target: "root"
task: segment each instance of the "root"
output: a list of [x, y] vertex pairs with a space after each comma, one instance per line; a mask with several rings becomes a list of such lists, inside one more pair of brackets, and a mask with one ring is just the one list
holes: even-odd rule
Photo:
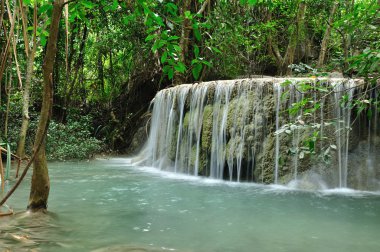
[[14, 215], [14, 213], [13, 209], [9, 208], [7, 205], [3, 205], [8, 208], [8, 211], [6, 212], [1, 212], [0, 210], [0, 217], [4, 217]]

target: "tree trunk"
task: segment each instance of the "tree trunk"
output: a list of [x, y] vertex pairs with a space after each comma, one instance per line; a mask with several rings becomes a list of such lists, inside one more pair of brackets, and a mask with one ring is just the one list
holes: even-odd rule
[[334, 20], [334, 16], [336, 11], [339, 4], [339, 2], [334, 2], [333, 6], [332, 7], [328, 21], [327, 27], [322, 41], [321, 46], [320, 52], [317, 65], [317, 68], [321, 68], [323, 66], [327, 49], [328, 44], [331, 33], [333, 20]]
[[101, 49], [99, 49], [98, 52], [97, 59], [98, 77], [99, 85], [100, 83], [101, 92], [103, 95], [104, 89], [104, 75], [103, 58], [102, 60], [103, 56]]
[[292, 32], [288, 46], [281, 69], [281, 74], [285, 74], [290, 75], [292, 71], [291, 70], [288, 66], [294, 63], [294, 59], [297, 45], [301, 34], [305, 18], [306, 4], [305, 2], [301, 1], [299, 5], [297, 16], [296, 25], [296, 29]]
[[[4, 137], [7, 143], [8, 141], [8, 126], [10, 107], [10, 102], [12, 86], [12, 73], [10, 68], [9, 75], [9, 79], [6, 83], [7, 86], [5, 90], [6, 90], [7, 99], [5, 116], [4, 131]], [[10, 53], [10, 65], [12, 64], [12, 60], [11, 56], [12, 56]]]
[[109, 52], [110, 66], [110, 72], [111, 86], [114, 86], [115, 84], [114, 68], [112, 53], [112, 49], [111, 48]]
[[[351, 55], [351, 51], [352, 37], [351, 32], [350, 32], [345, 29], [344, 32], [343, 40], [343, 44], [344, 50], [343, 48], [344, 54], [344, 67], [343, 72], [345, 72], [347, 71], [349, 66], [348, 59]], [[353, 14], [355, 1], [353, 0], [347, 0], [346, 3], [346, 9], [348, 13]], [[350, 22], [348, 22], [346, 27], [350, 27], [351, 26]]]
[[3, 17], [4, 11], [5, 13], [4, 4], [4, 0], [0, 0], [0, 29], [2, 29]]
[[7, 64], [8, 57], [8, 53], [10, 48], [10, 44], [14, 36], [15, 22], [17, 10], [17, 6], [15, 9], [12, 16], [10, 12], [10, 7], [8, 2], [7, 1], [7, 6], [8, 16], [11, 23], [10, 32], [9, 30], [7, 41], [4, 47], [2, 58], [0, 60], [0, 80], [1, 82], [6, 66], [12, 65], [11, 64]]
[[[25, 156], [25, 145], [28, 127], [29, 125], [29, 110], [30, 92], [31, 82], [33, 75], [33, 71], [35, 56], [37, 45], [36, 35], [37, 29], [37, 1], [34, 5], [33, 20], [33, 36], [32, 41], [33, 43], [31, 49], [29, 46], [29, 42], [27, 42], [28, 46], [27, 57], [27, 61], [26, 78], [23, 93], [22, 124], [20, 130], [19, 138], [17, 146], [17, 151], [16, 153], [22, 160]], [[24, 35], [25, 36], [24, 40], [29, 41], [27, 32], [25, 32]], [[25, 19], [24, 23], [26, 23], [27, 18], [25, 14], [23, 14], [22, 18]], [[22, 29], [26, 29], [26, 26]]]
[[[291, 70], [288, 66], [294, 63], [296, 48], [300, 38], [301, 32], [303, 28], [305, 16], [306, 8], [306, 4], [303, 0], [299, 4], [296, 22], [295, 27], [290, 35], [289, 42], [284, 56], [282, 56], [277, 43], [278, 42], [274, 41], [269, 35], [268, 41], [269, 51], [275, 58], [278, 69], [278, 74], [281, 75], [287, 74], [291, 74]], [[267, 19], [269, 22], [271, 19], [271, 12], [269, 11]]]
[[82, 67], [83, 70], [84, 60], [84, 55], [86, 42], [88, 35], [88, 29], [86, 24], [85, 24], [81, 41], [79, 48], [79, 54], [74, 67], [75, 67], [74, 77], [72, 79], [70, 85], [66, 88], [68, 88], [68, 91], [65, 96], [64, 101], [62, 121], [62, 122], [67, 120], [66, 119], [68, 112], [68, 108], [70, 105], [73, 94], [75, 88], [75, 84], [77, 83], [78, 76], [80, 76], [80, 72], [79, 72]]
[[41, 142], [42, 144], [37, 153], [34, 161], [30, 196], [29, 198], [28, 209], [32, 211], [45, 210], [47, 209], [47, 203], [50, 189], [50, 185], [45, 150], [45, 145], [47, 129], [49, 125], [53, 101], [53, 70], [57, 47], [58, 34], [59, 26], [64, 0], [55, 0], [53, 4], [52, 16], [51, 17], [50, 31], [43, 66], [43, 80], [44, 84], [43, 91], [43, 98], [39, 122], [36, 134], [34, 146], [34, 150], [37, 150]]
[[17, 150], [16, 155], [20, 157], [20, 158], [24, 158], [25, 156], [25, 144], [27, 133], [29, 122], [29, 110], [30, 92], [31, 82], [33, 75], [33, 71], [36, 47], [36, 45], [34, 45], [32, 50], [29, 51], [29, 55], [27, 61], [27, 65], [26, 78], [24, 86], [23, 95], [22, 121], [22, 123], [20, 131], [19, 138], [17, 146]]
[[[190, 11], [191, 0], [183, 0], [183, 5], [181, 9], [181, 14], [183, 18], [182, 28], [181, 29], [181, 36], [180, 40], [179, 45], [181, 49], [181, 52], [179, 56], [179, 61], [186, 65], [186, 60], [188, 53], [189, 38], [191, 21], [187, 18], [185, 17], [185, 13], [186, 11]], [[181, 84], [186, 82], [186, 78], [185, 74], [180, 73], [176, 71], [174, 78], [174, 84]]]

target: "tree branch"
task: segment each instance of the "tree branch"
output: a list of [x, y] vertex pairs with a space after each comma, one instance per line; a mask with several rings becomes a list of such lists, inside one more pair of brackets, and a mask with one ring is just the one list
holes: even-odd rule
[[210, 1], [211, 0], [205, 0], [202, 5], [200, 9], [197, 13], [197, 15], [201, 15], [205, 10]]

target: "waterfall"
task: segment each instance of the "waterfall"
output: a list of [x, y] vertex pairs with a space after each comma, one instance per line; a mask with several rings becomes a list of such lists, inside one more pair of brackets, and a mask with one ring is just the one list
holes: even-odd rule
[[[356, 187], [359, 179], [355, 178], [350, 180], [351, 174], [357, 173], [353, 163], [363, 163], [359, 156], [357, 146], [362, 143], [357, 125], [361, 122], [356, 117], [353, 108], [353, 101], [356, 95], [362, 92], [363, 80], [294, 78], [290, 80], [275, 78], [262, 78], [222, 81], [204, 82], [191, 85], [186, 84], [162, 90], [154, 98], [149, 138], [142, 153], [144, 164], [165, 170], [197, 176], [202, 176], [233, 181], [249, 181], [281, 184], [318, 177], [323, 178], [330, 187]], [[368, 125], [366, 163], [373, 162], [375, 157], [372, 153], [379, 147], [378, 116], [378, 109], [373, 107], [373, 116]], [[312, 151], [307, 150], [308, 137], [317, 129], [319, 133], [313, 137], [318, 144], [314, 146]], [[365, 172], [361, 171], [370, 180], [369, 175], [374, 176], [380, 172], [372, 172], [379, 165], [375, 164], [373, 168], [365, 167]], [[305, 101], [307, 109], [302, 108], [293, 113], [289, 112], [294, 105]], [[303, 91], [305, 83], [310, 83], [311, 88]], [[307, 122], [311, 127], [304, 127], [307, 116], [311, 119]], [[328, 161], [325, 165], [321, 163], [321, 156]], [[373, 99], [377, 99], [377, 91], [373, 91]], [[310, 176], [306, 174], [318, 174], [318, 176]], [[308, 92], [312, 94], [307, 101]], [[283, 131], [287, 134], [276, 134]], [[329, 92], [322, 90], [324, 86]], [[312, 153], [315, 147], [316, 153]]]

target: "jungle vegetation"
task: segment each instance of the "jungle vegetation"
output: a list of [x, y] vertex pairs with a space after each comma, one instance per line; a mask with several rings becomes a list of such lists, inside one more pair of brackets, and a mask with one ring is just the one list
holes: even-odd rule
[[144, 120], [145, 113], [156, 92], [169, 86], [202, 81], [266, 75], [277, 76], [295, 75], [322, 76], [332, 72], [338, 72], [349, 77], [362, 77], [373, 83], [379, 80], [380, 64], [380, 0], [375, 0], [129, 0], [0, 0], [0, 121], [0, 142], [9, 143], [13, 152], [34, 162], [32, 188], [29, 205], [31, 209], [46, 208], [49, 186], [46, 158], [62, 160], [77, 158], [88, 158], [96, 152], [118, 151], [124, 153], [128, 151], [134, 134]]

